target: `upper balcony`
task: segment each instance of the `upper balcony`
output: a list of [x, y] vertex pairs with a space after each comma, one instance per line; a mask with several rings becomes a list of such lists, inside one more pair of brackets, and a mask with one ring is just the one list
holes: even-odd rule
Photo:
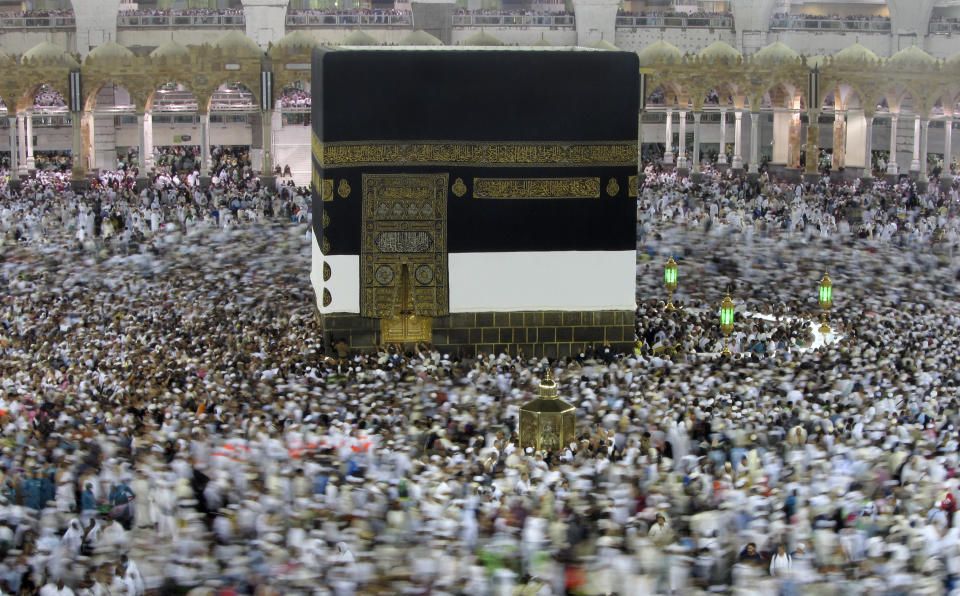
[[956, 18], [939, 17], [935, 17], [930, 21], [929, 33], [936, 35], [951, 35], [956, 33], [960, 33], [960, 19]]
[[890, 33], [892, 28], [890, 17], [866, 16], [822, 16], [798, 14], [778, 14], [771, 18], [770, 25], [771, 31], [802, 31], [815, 32], [820, 31], [843, 32]]
[[412, 27], [412, 17], [409, 11], [387, 11], [367, 13], [359, 13], [347, 11], [300, 11], [290, 10], [286, 16], [286, 26], [292, 28], [342, 28], [365, 27], [395, 27], [408, 28]]
[[178, 11], [173, 11], [163, 14], [158, 11], [148, 11], [133, 13], [119, 13], [117, 19], [117, 28], [166, 28], [170, 29], [187, 28], [209, 28], [218, 29], [243, 28], [245, 24], [245, 19], [242, 11], [238, 10], [227, 13], [207, 14], [200, 12], [193, 14], [178, 13]]
[[50, 11], [49, 14], [43, 14], [48, 11], [38, 11], [37, 13], [23, 14], [0, 14], [0, 30], [42, 29], [47, 30], [71, 30], [76, 28], [75, 16], [69, 11]]
[[548, 13], [536, 14], [523, 14], [508, 12], [494, 14], [474, 13], [462, 13], [454, 14], [452, 23], [454, 27], [550, 27], [575, 28], [576, 24], [574, 15], [566, 14], [552, 14]]
[[726, 13], [712, 13], [708, 14], [698, 13], [650, 13], [639, 15], [622, 15], [616, 17], [616, 27], [632, 29], [639, 28], [679, 28], [683, 29], [692, 28], [727, 29], [732, 29], [734, 25], [733, 15]]

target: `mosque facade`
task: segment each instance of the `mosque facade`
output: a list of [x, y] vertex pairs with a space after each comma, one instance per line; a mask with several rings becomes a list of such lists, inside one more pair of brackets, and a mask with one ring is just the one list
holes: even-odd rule
[[[954, 82], [960, 72], [960, 56], [929, 40], [884, 53], [868, 36], [858, 36], [830, 54], [800, 53], [781, 40], [754, 49], [739, 41], [719, 39], [697, 47], [662, 40], [638, 45], [624, 42], [621, 47], [636, 50], [647, 77], [645, 109], [638, 128], [647, 157], [671, 166], [696, 170], [702, 158], [753, 172], [763, 162], [787, 176], [813, 170], [825, 158], [833, 169], [859, 175], [880, 159], [891, 176], [909, 172], [923, 181], [935, 160], [951, 161], [954, 118], [960, 92]], [[151, 170], [155, 148], [189, 142], [202, 150], [201, 175], [210, 168], [209, 145], [234, 144], [251, 147], [255, 170], [269, 171], [277, 164], [292, 164], [298, 184], [309, 184], [309, 132], [288, 124], [276, 97], [292, 85], [311, 93], [310, 51], [321, 44], [316, 34], [299, 28], [263, 47], [239, 31], [231, 30], [210, 42], [187, 46], [169, 38], [147, 54], [110, 41], [92, 47], [84, 56], [68, 52], [63, 45], [44, 42], [20, 54], [0, 53], [0, 99], [6, 109], [6, 134], [0, 146], [17, 148], [10, 156], [14, 179], [33, 168], [33, 154], [51, 141], [68, 154], [82, 156], [73, 163], [74, 177], [79, 180], [95, 170], [115, 167], [111, 156], [120, 145], [136, 151], [141, 173]], [[40, 88], [49, 88], [75, 100], [66, 105], [62, 140], [50, 141], [49, 126], [41, 128], [44, 112], [33, 104]], [[180, 124], [181, 112], [170, 115], [159, 97], [172, 85], [189, 99], [190, 124]], [[226, 85], [246, 95], [248, 104], [226, 116], [215, 97]], [[403, 45], [442, 44], [438, 38], [417, 30], [394, 42]], [[383, 42], [359, 29], [338, 41], [346, 45], [369, 45]], [[460, 43], [501, 46], [506, 42], [484, 32]], [[613, 49], [617, 47], [602, 40], [591, 45]], [[811, 92], [811, 74], [817, 72], [817, 88]], [[122, 115], [124, 124], [115, 124], [114, 114]], [[116, 105], [121, 94], [126, 105]]]

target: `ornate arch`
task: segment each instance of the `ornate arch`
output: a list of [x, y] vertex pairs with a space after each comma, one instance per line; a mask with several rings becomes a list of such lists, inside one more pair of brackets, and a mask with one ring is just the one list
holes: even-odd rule
[[183, 86], [185, 90], [189, 91], [197, 101], [198, 107], [198, 111], [200, 110], [201, 102], [195, 91], [191, 87], [189, 79], [177, 78], [170, 79], [153, 79], [152, 91], [147, 94], [145, 101], [145, 109], [152, 110], [154, 101], [157, 91], [159, 91], [162, 86], [172, 83]]
[[128, 84], [123, 77], [104, 77], [94, 79], [91, 86], [90, 79], [84, 78], [84, 87], [85, 95], [83, 105], [85, 111], [94, 111], [96, 106], [96, 97], [105, 86], [110, 85], [115, 85], [122, 88], [129, 93], [137, 112], [142, 113], [144, 108], [145, 102], [139, 89]]
[[69, 97], [69, 92], [67, 80], [68, 73], [49, 73], [61, 76], [48, 78], [49, 74], [41, 72], [32, 72], [28, 69], [23, 74], [24, 79], [16, 105], [17, 112], [26, 111], [33, 108], [36, 94], [43, 85], [45, 85], [57, 91], [65, 98]]
[[269, 52], [272, 62], [272, 69], [275, 88], [283, 88], [303, 80], [311, 81], [311, 69], [302, 67], [311, 64], [311, 56], [312, 48], [304, 46], [274, 46]]

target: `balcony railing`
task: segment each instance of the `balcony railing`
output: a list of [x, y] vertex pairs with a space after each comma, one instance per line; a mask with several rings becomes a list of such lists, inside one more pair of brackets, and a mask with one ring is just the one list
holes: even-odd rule
[[642, 28], [653, 27], [676, 28], [733, 28], [734, 22], [732, 16], [689, 17], [670, 16], [618, 16], [616, 20], [616, 28]]
[[947, 35], [956, 33], [960, 33], [960, 22], [930, 22], [929, 34], [934, 34]]
[[199, 28], [208, 27], [216, 28], [231, 27], [243, 27], [245, 23], [244, 16], [240, 14], [236, 15], [117, 15], [117, 28], [127, 27], [132, 28], [146, 27], [173, 28], [195, 27]]
[[286, 25], [290, 27], [329, 27], [333, 28], [361, 26], [372, 27], [412, 27], [412, 17], [409, 13], [399, 14], [330, 14], [318, 13], [314, 14], [304, 13], [302, 14], [288, 14], [286, 18]]
[[509, 27], [513, 26], [522, 27], [538, 26], [553, 27], [575, 27], [575, 17], [571, 15], [525, 15], [503, 14], [453, 14], [452, 26], [458, 27], [499, 26]]
[[792, 17], [775, 17], [771, 19], [770, 26], [771, 30], [831, 31], [844, 32], [849, 31], [862, 32], [890, 33], [892, 24], [887, 20], [853, 19], [842, 19], [811, 17], [794, 16]]
[[32, 28], [55, 29], [74, 29], [76, 26], [75, 16], [33, 16], [21, 17], [4, 17], [0, 18], [0, 29], [17, 29]]

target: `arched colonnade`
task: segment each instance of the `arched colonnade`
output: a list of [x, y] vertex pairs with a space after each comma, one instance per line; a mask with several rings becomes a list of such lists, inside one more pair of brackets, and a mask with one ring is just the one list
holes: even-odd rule
[[[155, 109], [163, 110], [164, 93], [193, 97], [187, 103], [199, 116], [202, 176], [210, 170], [210, 113], [232, 109], [223, 98], [232, 92], [252, 104], [248, 109], [260, 114], [257, 135], [270, 140], [276, 102], [272, 91], [296, 85], [310, 87], [310, 52], [317, 42], [302, 33], [292, 33], [265, 53], [248, 37], [234, 30], [211, 43], [198, 46], [184, 46], [171, 40], [147, 55], [136, 55], [119, 44], [110, 42], [93, 49], [82, 61], [49, 43], [43, 43], [17, 58], [0, 53], [0, 100], [6, 108], [10, 130], [11, 176], [14, 180], [32, 166], [25, 157], [32, 154], [31, 122], [36, 114], [35, 97], [41, 86], [62, 94], [72, 123], [72, 154], [81, 158], [73, 160], [73, 179], [81, 179], [94, 161], [96, 115], [104, 109], [98, 105], [98, 97], [105, 88], [121, 89], [128, 105], [110, 106], [111, 111], [135, 113], [137, 121], [139, 170], [145, 173], [152, 165], [152, 115]], [[270, 142], [263, 142], [262, 171], [269, 172], [272, 168]]]
[[[662, 162], [696, 172], [700, 166], [701, 117], [706, 113], [719, 113], [721, 148], [717, 163], [758, 172], [760, 118], [773, 116], [772, 163], [799, 171], [804, 160], [806, 174], [816, 174], [821, 141], [829, 131], [821, 130], [832, 116], [832, 168], [863, 168], [870, 177], [873, 148], [873, 125], [876, 118], [890, 121], [890, 157], [887, 174], [908, 170], [924, 181], [928, 175], [927, 144], [931, 122], [942, 121], [944, 128], [944, 152], [947, 161], [952, 153], [952, 127], [960, 95], [960, 55], [939, 61], [913, 45], [884, 60], [859, 43], [830, 56], [802, 56], [778, 41], [746, 58], [725, 42], [717, 42], [695, 55], [685, 55], [667, 42], [658, 42], [639, 52], [641, 68], [648, 73], [646, 87], [651, 90], [645, 112], [665, 112], [666, 144]], [[912, 124], [913, 149], [909, 165], [896, 163], [898, 138], [901, 142]], [[749, 155], [742, 154], [744, 116], [749, 118]], [[727, 160], [728, 121], [733, 120], [733, 152]], [[693, 147], [686, 146], [688, 120], [693, 120]], [[672, 142], [675, 125], [679, 130], [678, 143]]]

